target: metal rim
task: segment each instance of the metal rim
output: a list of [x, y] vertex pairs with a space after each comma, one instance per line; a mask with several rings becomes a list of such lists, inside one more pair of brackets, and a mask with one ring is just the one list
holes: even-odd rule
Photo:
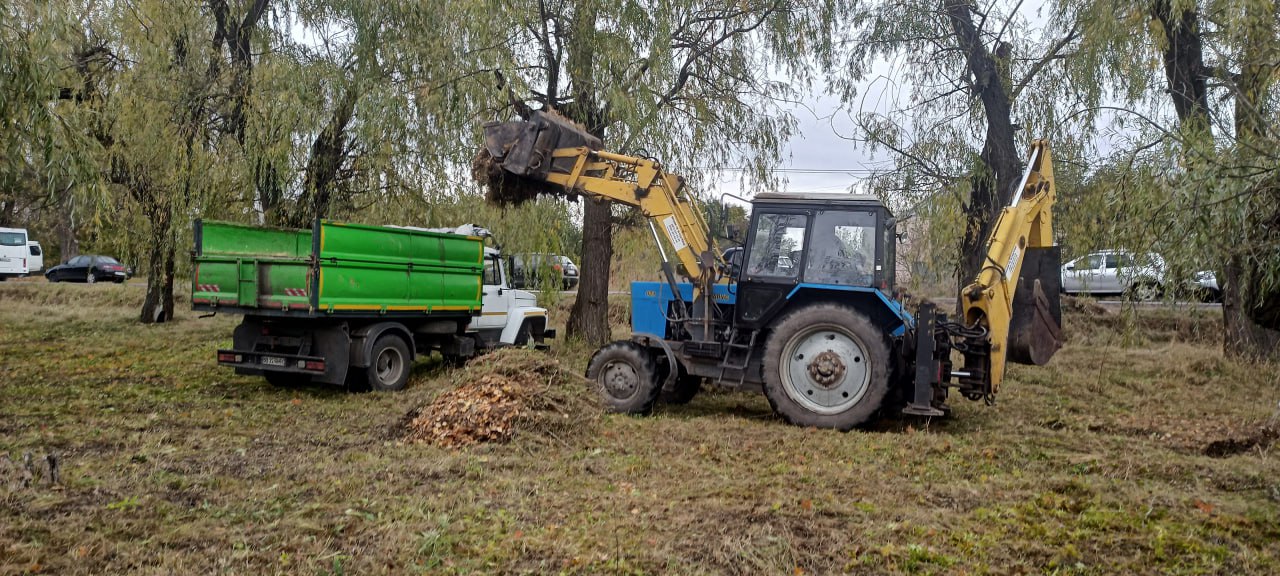
[[92, 271], [88, 271], [86, 282], [92, 284], [92, 283], [96, 283], [96, 276]]
[[610, 396], [619, 400], [628, 400], [638, 393], [640, 386], [640, 380], [638, 372], [631, 363], [620, 359], [607, 361], [601, 369], [598, 380]]
[[871, 369], [866, 347], [856, 335], [842, 326], [831, 324], [818, 324], [804, 329], [792, 337], [784, 347], [779, 368], [781, 384], [788, 397], [813, 413], [825, 415], [839, 414], [857, 405], [869, 388]]
[[387, 346], [381, 350], [376, 361], [376, 375], [379, 381], [384, 385], [392, 385], [399, 379], [404, 365], [403, 357], [400, 351], [394, 346]]

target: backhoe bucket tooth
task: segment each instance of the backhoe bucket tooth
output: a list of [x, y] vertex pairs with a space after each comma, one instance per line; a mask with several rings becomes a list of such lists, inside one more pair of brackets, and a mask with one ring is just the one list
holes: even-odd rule
[[505, 170], [515, 175], [543, 179], [550, 171], [571, 172], [575, 161], [574, 157], [552, 160], [552, 153], [555, 149], [585, 147], [599, 151], [603, 145], [602, 141], [568, 120], [554, 113], [535, 111], [528, 120], [508, 122], [489, 122], [484, 125], [485, 148], [495, 161]]
[[1060, 247], [1055, 246], [1044, 248], [1028, 248], [1024, 257], [1018, 286], [1014, 297], [1008, 344], [1008, 360], [1020, 364], [1045, 365], [1063, 344], [1061, 305]]

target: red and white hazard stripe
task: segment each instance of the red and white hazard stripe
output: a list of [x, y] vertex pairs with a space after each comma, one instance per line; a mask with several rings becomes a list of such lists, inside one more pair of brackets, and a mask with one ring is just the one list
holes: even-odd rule
[[306, 296], [307, 294], [305, 289], [295, 288], [285, 288], [284, 291], [286, 295], [291, 296]]
[[210, 284], [197, 284], [197, 291], [202, 292], [220, 292], [220, 288], [218, 285]]

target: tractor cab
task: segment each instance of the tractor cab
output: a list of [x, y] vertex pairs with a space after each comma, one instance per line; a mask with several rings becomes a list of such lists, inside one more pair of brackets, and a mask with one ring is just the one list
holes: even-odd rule
[[877, 302], [888, 298], [894, 286], [896, 227], [892, 213], [874, 196], [831, 193], [764, 193], [756, 195], [740, 263], [735, 267], [737, 286], [734, 325], [748, 330], [764, 327], [791, 302], [809, 292], [844, 295], [853, 300], [869, 299]]

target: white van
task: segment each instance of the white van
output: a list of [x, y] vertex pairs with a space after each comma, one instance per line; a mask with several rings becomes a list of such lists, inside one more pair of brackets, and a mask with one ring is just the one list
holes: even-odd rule
[[43, 250], [39, 242], [28, 240], [28, 249], [29, 253], [28, 260], [29, 275], [38, 275], [43, 269]]
[[26, 229], [6, 228], [0, 228], [0, 281], [25, 276], [29, 273], [28, 261], [29, 257], [28, 237]]

